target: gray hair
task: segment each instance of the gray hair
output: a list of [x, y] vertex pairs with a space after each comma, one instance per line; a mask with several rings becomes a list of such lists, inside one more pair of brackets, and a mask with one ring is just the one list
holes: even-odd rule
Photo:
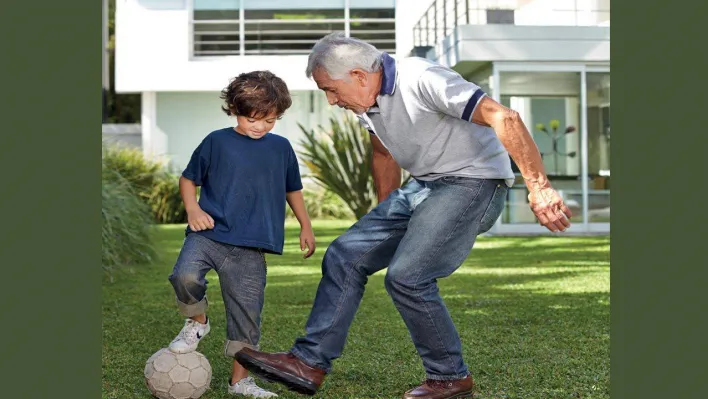
[[308, 58], [308, 64], [306, 70], [306, 76], [311, 79], [313, 71], [320, 67], [324, 69], [333, 80], [342, 79], [346, 78], [351, 70], [358, 68], [368, 72], [378, 72], [381, 68], [382, 62], [381, 60], [382, 52], [372, 45], [354, 37], [346, 37], [344, 33], [340, 32], [334, 32], [322, 38], [314, 45]]

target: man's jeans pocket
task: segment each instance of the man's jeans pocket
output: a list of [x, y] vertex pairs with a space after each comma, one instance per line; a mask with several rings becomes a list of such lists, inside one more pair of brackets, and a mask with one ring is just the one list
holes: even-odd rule
[[490, 230], [496, 222], [503, 211], [508, 191], [508, 187], [503, 182], [497, 184], [491, 199], [480, 222], [478, 234], [484, 233]]

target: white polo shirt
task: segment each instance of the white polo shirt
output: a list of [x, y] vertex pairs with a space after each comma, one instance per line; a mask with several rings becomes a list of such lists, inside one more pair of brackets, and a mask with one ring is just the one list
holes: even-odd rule
[[509, 187], [513, 185], [514, 177], [509, 156], [493, 129], [489, 127], [470, 122], [474, 110], [485, 93], [476, 85], [463, 79], [457, 72], [426, 59], [413, 57], [397, 60], [383, 52], [383, 77], [381, 90], [376, 100], [377, 105], [358, 117], [362, 125], [372, 134], [376, 135], [401, 167], [419, 180], [434, 180], [444, 176], [456, 176], [491, 179], [504, 179]]

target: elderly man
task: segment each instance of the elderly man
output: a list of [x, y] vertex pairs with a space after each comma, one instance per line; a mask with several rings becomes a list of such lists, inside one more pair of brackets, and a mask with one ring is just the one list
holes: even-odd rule
[[[385, 286], [407, 327], [424, 366], [427, 378], [421, 385], [404, 393], [403, 398], [463, 398], [472, 396], [474, 384], [463, 358], [460, 337], [439, 292], [436, 280], [448, 276], [458, 269], [470, 252], [477, 236], [491, 228], [503, 210], [508, 190], [514, 180], [509, 154], [519, 167], [529, 191], [529, 203], [539, 222], [553, 232], [565, 231], [569, 226], [570, 211], [548, 181], [538, 149], [518, 114], [491, 99], [476, 85], [467, 81], [451, 69], [421, 58], [395, 59], [360, 40], [335, 33], [323, 38], [312, 48], [306, 72], [326, 94], [329, 103], [353, 111], [369, 131], [374, 151], [372, 170], [379, 204], [330, 245], [324, 256], [321, 279], [304, 336], [296, 339], [289, 352], [272, 354], [246, 349], [236, 354], [237, 360], [257, 376], [284, 384], [293, 391], [311, 395], [315, 393], [332, 367], [332, 361], [341, 355], [350, 325], [361, 302], [368, 276], [386, 267]], [[400, 168], [406, 169], [415, 178], [401, 188]]]

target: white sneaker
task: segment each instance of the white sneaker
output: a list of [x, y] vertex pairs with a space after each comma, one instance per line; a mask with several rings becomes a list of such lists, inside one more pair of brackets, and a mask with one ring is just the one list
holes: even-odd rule
[[249, 376], [233, 384], [228, 386], [228, 393], [232, 395], [241, 395], [249, 397], [258, 398], [262, 398], [277, 397], [278, 395], [272, 392], [270, 392], [256, 385], [256, 384], [253, 378]]
[[202, 324], [196, 321], [189, 319], [187, 319], [183, 328], [182, 329], [169, 346], [170, 351], [177, 353], [186, 353], [195, 351], [201, 339], [210, 332], [210, 323], [208, 318], [206, 324]]

